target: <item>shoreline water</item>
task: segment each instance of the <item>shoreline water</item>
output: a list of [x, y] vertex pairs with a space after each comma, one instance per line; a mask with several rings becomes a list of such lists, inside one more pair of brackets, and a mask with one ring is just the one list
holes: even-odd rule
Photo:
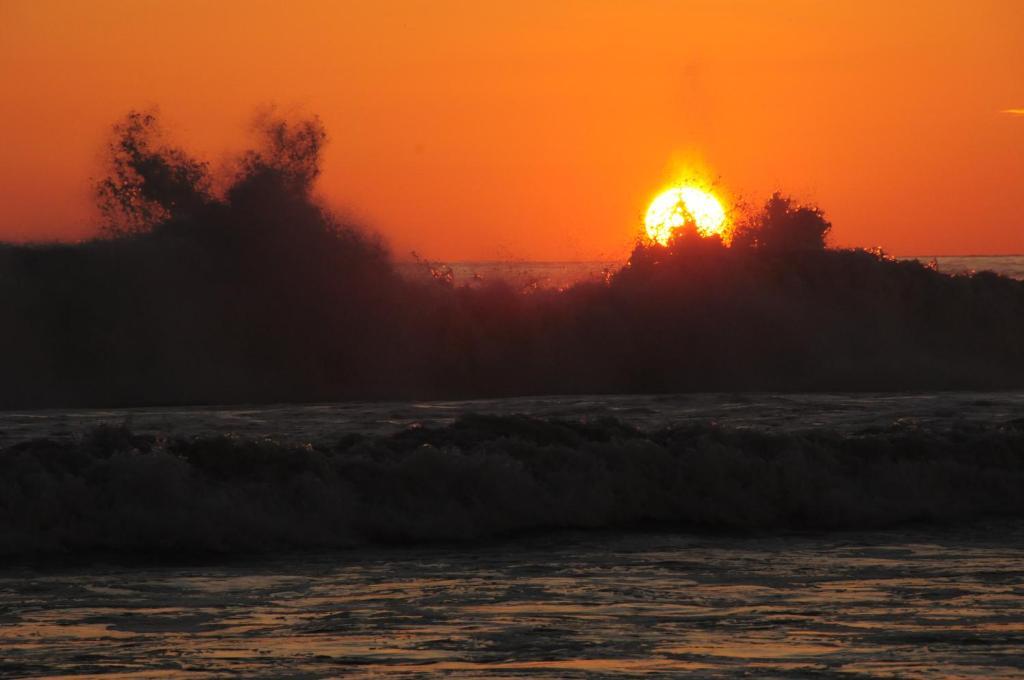
[[255, 561], [200, 566], [96, 564], [53, 571], [0, 570], [0, 673], [23, 677], [118, 673], [133, 676], [335, 677], [342, 675], [386, 677], [618, 677], [641, 674], [729, 678], [761, 674], [773, 676], [1018, 677], [1024, 666], [1018, 652], [1024, 642], [1024, 595], [1017, 586], [1024, 577], [1024, 525], [1003, 524], [937, 532], [926, 529], [783, 536], [706, 536], [681, 533], [565, 533], [497, 542], [473, 548], [441, 546], [276, 556]]

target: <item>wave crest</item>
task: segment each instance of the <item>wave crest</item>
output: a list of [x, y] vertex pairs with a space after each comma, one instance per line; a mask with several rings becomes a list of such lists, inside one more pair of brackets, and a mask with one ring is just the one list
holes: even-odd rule
[[875, 528], [916, 521], [947, 523], [987, 517], [1024, 517], [1024, 422], [930, 430], [894, 427], [850, 435], [824, 429], [786, 434], [703, 426], [641, 431], [612, 419], [582, 424], [517, 416], [467, 416], [446, 427], [409, 429], [391, 436], [349, 436], [333, 443], [301, 446], [228, 436], [171, 439], [133, 434], [125, 428], [100, 427], [74, 440], [35, 439], [0, 450], [0, 553], [8, 555], [93, 551], [140, 553], [258, 551], [297, 548], [328, 548], [392, 542], [481, 539], [530, 530], [640, 527], [656, 523], [708, 530]]
[[601, 280], [581, 282], [564, 290], [519, 290], [502, 280], [456, 285], [451, 268], [432, 268], [420, 279], [400, 275], [381, 241], [342, 220], [315, 200], [313, 189], [326, 133], [318, 121], [264, 120], [261, 145], [238, 158], [233, 174], [218, 183], [207, 164], [166, 143], [153, 115], [134, 113], [114, 129], [109, 176], [98, 188], [109, 237], [74, 245], [0, 245], [0, 318], [11, 320], [0, 336], [0, 408], [391, 399], [455, 399], [522, 395], [761, 390], [765, 391], [991, 389], [1024, 386], [1024, 283], [988, 273], [949, 277], [915, 262], [899, 262], [862, 250], [824, 248], [831, 225], [821, 211], [775, 195], [738, 225], [730, 245], [683, 227], [665, 246], [639, 244], [626, 264]]

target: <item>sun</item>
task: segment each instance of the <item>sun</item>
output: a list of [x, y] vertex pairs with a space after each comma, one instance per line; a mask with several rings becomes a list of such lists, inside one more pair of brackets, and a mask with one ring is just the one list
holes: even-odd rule
[[727, 224], [725, 211], [718, 199], [712, 193], [693, 186], [683, 186], [670, 189], [660, 194], [651, 202], [645, 217], [645, 228], [647, 236], [653, 241], [661, 245], [667, 244], [674, 230], [688, 223], [692, 223], [701, 236], [719, 235], [724, 237]]

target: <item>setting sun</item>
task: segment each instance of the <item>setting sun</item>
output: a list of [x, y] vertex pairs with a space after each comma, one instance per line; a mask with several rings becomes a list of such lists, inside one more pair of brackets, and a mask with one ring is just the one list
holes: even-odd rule
[[667, 190], [656, 197], [650, 205], [645, 217], [645, 228], [647, 236], [653, 241], [662, 245], [667, 244], [674, 230], [691, 222], [702, 236], [717, 235], [724, 236], [727, 221], [724, 209], [718, 199], [711, 193], [692, 186], [685, 186]]

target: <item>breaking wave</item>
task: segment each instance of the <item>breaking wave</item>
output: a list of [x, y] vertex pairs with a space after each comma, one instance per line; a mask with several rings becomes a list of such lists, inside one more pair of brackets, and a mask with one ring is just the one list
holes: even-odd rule
[[988, 273], [948, 277], [917, 262], [899, 262], [868, 251], [825, 248], [829, 225], [822, 212], [777, 195], [742, 221], [730, 245], [682, 230], [668, 246], [639, 244], [626, 264], [603, 280], [579, 283], [564, 290], [523, 290], [498, 280], [456, 286], [447, 268], [424, 266], [424, 277], [400, 276], [385, 247], [367, 232], [342, 222], [312, 198], [325, 133], [317, 121], [263, 120], [258, 148], [238, 157], [227, 177], [213, 178], [207, 164], [164, 142], [154, 115], [134, 113], [114, 129], [109, 176], [96, 187], [107, 226], [106, 236], [82, 244], [0, 245], [0, 318], [7, 320], [0, 341], [0, 408], [387, 399], [451, 399], [523, 395], [758, 390], [766, 391], [988, 389], [1024, 386], [1024, 283]]
[[705, 530], [842, 529], [885, 527], [908, 522], [946, 523], [999, 517], [1024, 518], [1024, 421], [930, 429], [892, 427], [847, 434], [824, 429], [785, 434], [702, 425], [643, 432], [611, 418], [586, 423], [513, 416], [469, 415], [448, 426], [411, 428], [389, 436], [348, 435], [336, 442], [302, 445], [226, 436], [171, 439], [135, 434], [122, 427], [99, 427], [70, 440], [34, 439], [0, 450], [0, 555], [113, 552], [136, 554], [251, 552], [423, 541], [480, 539], [533, 530], [632, 528], [656, 524]]

